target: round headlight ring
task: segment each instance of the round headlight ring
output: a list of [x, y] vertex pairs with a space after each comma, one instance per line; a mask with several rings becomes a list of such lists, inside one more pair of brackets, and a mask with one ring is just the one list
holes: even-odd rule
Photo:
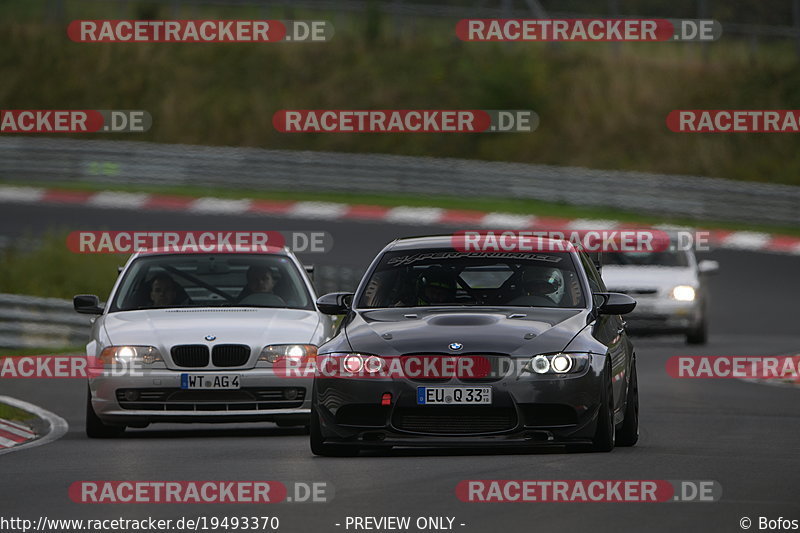
[[546, 356], [541, 355], [537, 355], [532, 359], [531, 363], [531, 367], [534, 372], [539, 374], [543, 374], [547, 373], [550, 369], [550, 363]]
[[373, 355], [366, 358], [364, 362], [364, 369], [369, 373], [376, 373], [380, 371], [383, 367], [383, 363], [382, 359], [378, 357]]
[[551, 362], [551, 366], [553, 370], [557, 373], [566, 373], [570, 371], [573, 365], [573, 358], [566, 354], [557, 354], [552, 358]]
[[358, 354], [350, 354], [345, 357], [343, 364], [345, 370], [350, 373], [355, 374], [360, 372], [364, 367], [364, 361], [362, 357]]

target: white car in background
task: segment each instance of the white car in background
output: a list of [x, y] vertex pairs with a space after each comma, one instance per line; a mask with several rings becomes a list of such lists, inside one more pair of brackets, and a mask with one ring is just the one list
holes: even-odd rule
[[[287, 378], [275, 371], [272, 364], [283, 358], [316, 358], [316, 348], [332, 336], [332, 318], [318, 311], [314, 288], [299, 260], [285, 248], [270, 253], [239, 248], [234, 252], [136, 253], [121, 271], [107, 303], [102, 308], [96, 295], [76, 295], [73, 308], [80, 313], [100, 315], [94, 320], [86, 355], [105, 371], [90, 373], [86, 411], [86, 432], [89, 437], [104, 438], [122, 435], [126, 426], [143, 427], [155, 422], [227, 422], [272, 421], [284, 426], [309, 424], [311, 379], [303, 377]], [[107, 369], [124, 365], [132, 371], [115, 373]]]
[[681, 250], [671, 250], [659, 252], [626, 252], [602, 253], [602, 276], [608, 291], [628, 294], [638, 302], [634, 311], [625, 317], [629, 331], [639, 333], [685, 334], [688, 344], [703, 344], [707, 342], [708, 322], [707, 314], [709, 294], [705, 276], [718, 270], [719, 264], [712, 260], [697, 261], [693, 251]]

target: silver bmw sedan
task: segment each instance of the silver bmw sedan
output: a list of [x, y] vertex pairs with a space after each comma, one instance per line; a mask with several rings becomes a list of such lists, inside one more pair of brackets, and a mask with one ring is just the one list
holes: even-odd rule
[[80, 313], [97, 315], [86, 350], [90, 369], [86, 410], [86, 434], [94, 439], [120, 436], [127, 427], [143, 427], [156, 422], [228, 422], [271, 421], [283, 426], [309, 424], [311, 379], [280, 376], [272, 363], [287, 358], [314, 360], [317, 347], [332, 336], [332, 319], [317, 309], [314, 288], [303, 266], [289, 250], [274, 248], [267, 253], [238, 247], [234, 252], [199, 252], [163, 253], [151, 251], [134, 254], [121, 271], [107, 303], [101, 305], [97, 296], [81, 295], [74, 297], [74, 309]]

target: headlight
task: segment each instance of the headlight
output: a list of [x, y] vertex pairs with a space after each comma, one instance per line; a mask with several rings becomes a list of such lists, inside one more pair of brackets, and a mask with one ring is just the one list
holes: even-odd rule
[[558, 373], [567, 373], [572, 366], [572, 359], [569, 355], [563, 354], [558, 354], [553, 356], [551, 364], [553, 370]]
[[345, 376], [352, 375], [372, 375], [381, 373], [387, 371], [388, 365], [386, 359], [375, 355], [356, 353], [331, 353], [320, 356], [318, 362], [320, 371], [325, 375]]
[[693, 287], [686, 285], [680, 285], [673, 288], [671, 293], [671, 297], [675, 300], [689, 302], [687, 301], [694, 301], [696, 295], [695, 290]]
[[317, 346], [308, 344], [284, 344], [280, 345], [271, 345], [264, 347], [257, 361], [264, 361], [272, 364], [283, 358], [301, 359], [310, 358], [315, 358], [317, 354]]
[[550, 363], [547, 357], [540, 355], [533, 358], [530, 363], [531, 368], [534, 372], [539, 374], [543, 374], [547, 373], [550, 369]]
[[141, 363], [149, 365], [158, 362], [163, 362], [163, 359], [158, 349], [152, 346], [110, 346], [103, 349], [99, 358], [102, 363], [106, 364], [123, 363], [121, 364]]
[[544, 354], [536, 355], [528, 361], [522, 370], [527, 372], [539, 374], [560, 374], [577, 373], [582, 371], [588, 366], [589, 358], [589, 353], [557, 353], [555, 354]]

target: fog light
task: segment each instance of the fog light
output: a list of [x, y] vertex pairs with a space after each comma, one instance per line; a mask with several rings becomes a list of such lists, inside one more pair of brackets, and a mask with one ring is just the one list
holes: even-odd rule
[[392, 398], [392, 394], [387, 392], [382, 395], [381, 404], [383, 406], [390, 406], [391, 404]]
[[568, 355], [562, 354], [558, 354], [552, 358], [551, 365], [554, 371], [558, 373], [565, 373], [569, 371], [572, 365], [572, 359]]
[[285, 399], [290, 400], [295, 400], [298, 396], [298, 390], [294, 388], [287, 388], [289, 389], [285, 389], [284, 394]]
[[547, 373], [550, 368], [550, 364], [547, 358], [542, 355], [538, 355], [532, 359], [531, 366], [534, 372], [541, 374]]
[[139, 392], [135, 390], [126, 390], [124, 396], [127, 401], [135, 401], [139, 399]]

